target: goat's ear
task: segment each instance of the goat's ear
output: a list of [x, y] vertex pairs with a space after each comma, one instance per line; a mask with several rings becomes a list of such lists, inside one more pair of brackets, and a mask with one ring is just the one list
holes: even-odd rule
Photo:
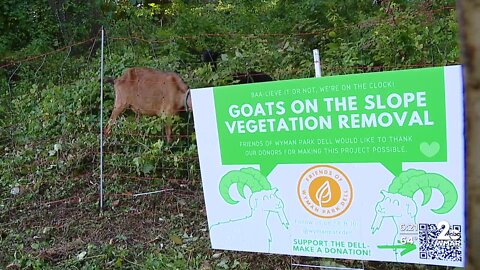
[[249, 205], [252, 210], [257, 208], [258, 202], [258, 198], [256, 197], [252, 197], [249, 202]]
[[407, 203], [407, 214], [408, 214], [410, 218], [415, 218], [415, 217], [417, 213], [418, 209], [414, 201]]
[[272, 188], [272, 193], [275, 194], [278, 192], [278, 188]]
[[381, 190], [380, 192], [383, 196], [387, 196], [388, 192], [384, 190]]

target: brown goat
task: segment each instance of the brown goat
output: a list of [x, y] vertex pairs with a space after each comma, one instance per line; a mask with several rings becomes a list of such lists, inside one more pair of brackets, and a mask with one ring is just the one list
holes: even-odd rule
[[[191, 110], [192, 106], [191, 101], [190, 91], [187, 85], [183, 81], [178, 74], [171, 72], [163, 72], [149, 68], [128, 68], [124, 74], [116, 79], [111, 78], [106, 80], [106, 82], [113, 83], [115, 91], [115, 104], [109, 121], [104, 131], [105, 137], [110, 134], [111, 128], [119, 115], [129, 108], [135, 112], [138, 119], [138, 115], [158, 116], [162, 115], [173, 116], [179, 113], [180, 111]], [[171, 134], [172, 130], [171, 124], [167, 123], [165, 126], [166, 138], [169, 144], [172, 140]]]

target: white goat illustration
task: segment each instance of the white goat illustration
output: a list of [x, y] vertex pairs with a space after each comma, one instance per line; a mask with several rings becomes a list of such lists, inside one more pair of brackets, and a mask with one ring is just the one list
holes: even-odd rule
[[[376, 214], [371, 227], [372, 234], [375, 234], [381, 227], [385, 219], [391, 218], [396, 227], [396, 232], [393, 239], [393, 245], [397, 244], [399, 234], [401, 225], [416, 225], [416, 217], [418, 210], [417, 204], [413, 199], [414, 194], [421, 189], [424, 196], [422, 206], [426, 205], [431, 199], [433, 187], [438, 189], [444, 197], [444, 201], [441, 207], [432, 211], [438, 214], [445, 214], [452, 210], [458, 200], [458, 195], [455, 187], [453, 183], [441, 175], [433, 173], [427, 173], [422, 170], [409, 169], [398, 176], [394, 178], [387, 191], [382, 190], [381, 193], [383, 196], [382, 200], [377, 203], [375, 208]], [[396, 258], [398, 255], [397, 250], [394, 250]]]
[[[270, 228], [270, 222], [275, 222], [279, 220], [284, 228], [288, 229], [289, 223], [284, 212], [284, 203], [277, 195], [278, 189], [272, 188], [266, 177], [262, 175], [259, 171], [253, 168], [243, 168], [239, 170], [231, 171], [223, 176], [220, 182], [219, 189], [222, 197], [228, 204], [236, 204], [238, 201], [233, 200], [229, 193], [229, 188], [236, 183], [238, 192], [245, 199], [244, 186], [248, 187], [252, 193], [249, 198], [250, 214], [242, 218], [219, 222], [210, 226], [210, 234], [224, 243], [235, 243], [235, 246], [241, 250], [252, 251], [252, 246], [257, 251], [269, 252], [271, 250], [272, 238], [272, 234]], [[272, 217], [279, 219], [271, 219]]]

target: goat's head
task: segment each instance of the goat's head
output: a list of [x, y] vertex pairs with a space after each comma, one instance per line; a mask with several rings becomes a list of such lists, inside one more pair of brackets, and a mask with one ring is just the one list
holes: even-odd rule
[[395, 194], [387, 192], [382, 190], [381, 193], [383, 195], [383, 199], [377, 203], [375, 208], [377, 215], [385, 217], [401, 217], [405, 215], [411, 218], [415, 217], [418, 209], [416, 203], [412, 199], [399, 194]]
[[427, 173], [422, 170], [410, 169], [403, 172], [398, 176], [394, 178], [387, 191], [382, 191], [383, 199], [376, 204], [376, 215], [372, 227], [372, 233], [376, 232], [382, 224], [383, 218], [390, 217], [390, 218], [407, 217], [415, 219], [418, 209], [416, 202], [412, 198], [417, 191], [423, 192], [423, 199], [422, 206], [427, 204], [431, 199], [433, 188], [437, 189], [444, 197], [444, 203], [437, 209], [431, 209], [435, 214], [444, 214], [450, 212], [456, 204], [458, 197], [457, 191], [453, 183], [446, 178], [438, 174], [432, 173]]
[[190, 89], [188, 89], [183, 98], [183, 106], [185, 110], [186, 111], [188, 112], [193, 110], [191, 95]]
[[391, 193], [383, 190], [380, 192], [383, 196], [382, 200], [381, 200], [376, 204], [375, 209], [376, 212], [374, 220], [371, 227], [372, 233], [376, 233], [382, 225], [384, 218], [407, 218], [413, 220], [415, 220], [418, 208], [414, 200], [403, 195]]
[[249, 204], [252, 209], [257, 210], [272, 212], [278, 213], [279, 211], [283, 211], [284, 207], [283, 201], [277, 196], [278, 189], [275, 188], [270, 190], [262, 190], [258, 192], [252, 194], [249, 200]]
[[288, 228], [289, 223], [284, 211], [284, 203], [277, 195], [278, 189], [274, 188], [272, 189], [271, 185], [265, 176], [259, 171], [253, 168], [241, 168], [243, 169], [231, 171], [224, 175], [220, 182], [219, 189], [222, 197], [228, 204], [235, 204], [239, 202], [234, 200], [230, 196], [229, 190], [232, 185], [236, 184], [239, 195], [245, 199], [244, 188], [248, 187], [252, 193], [249, 199], [249, 205], [253, 213], [263, 213], [267, 215], [272, 214], [277, 214], [281, 222], [285, 228]]

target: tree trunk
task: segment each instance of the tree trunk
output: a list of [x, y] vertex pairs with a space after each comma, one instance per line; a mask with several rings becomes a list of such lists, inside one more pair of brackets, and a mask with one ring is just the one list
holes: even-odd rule
[[69, 41], [69, 33], [67, 32], [66, 25], [66, 17], [65, 12], [63, 9], [63, 5], [65, 0], [48, 0], [49, 5], [54, 15], [57, 19], [59, 28], [61, 33], [64, 44], [64, 45], [68, 45]]
[[467, 252], [468, 256], [467, 261], [466, 268], [470, 270], [480, 269], [480, 256], [478, 256], [480, 249], [480, 168], [479, 164], [480, 158], [480, 0], [457, 0], [459, 15], [462, 51], [462, 62], [464, 66], [466, 114], [466, 130], [467, 140], [466, 144], [467, 158], [467, 185], [466, 189], [467, 197], [467, 218], [466, 223], [468, 227], [467, 234]]

